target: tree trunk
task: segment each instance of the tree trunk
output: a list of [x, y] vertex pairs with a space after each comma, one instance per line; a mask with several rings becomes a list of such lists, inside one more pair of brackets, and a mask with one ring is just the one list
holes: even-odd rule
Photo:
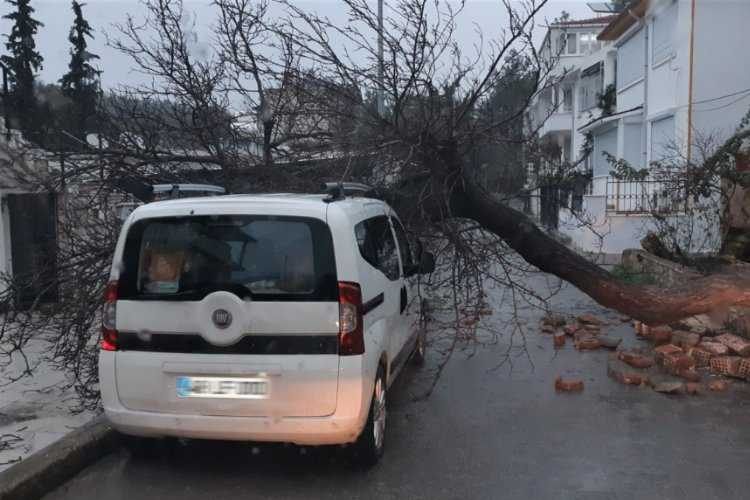
[[750, 306], [750, 274], [743, 272], [716, 274], [696, 279], [681, 286], [666, 289], [654, 286], [625, 284], [605, 270], [543, 232], [524, 214], [496, 200], [465, 177], [455, 189], [451, 204], [456, 209], [454, 213], [474, 220], [486, 229], [500, 237], [529, 263], [543, 271], [557, 276], [574, 285], [602, 305], [614, 309], [651, 325], [666, 324], [695, 315], [724, 310], [733, 305]]

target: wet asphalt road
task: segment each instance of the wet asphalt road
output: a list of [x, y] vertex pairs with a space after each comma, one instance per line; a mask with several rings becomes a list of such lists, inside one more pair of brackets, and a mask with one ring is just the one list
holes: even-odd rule
[[[124, 450], [105, 457], [44, 498], [48, 500], [69, 499], [133, 500], [148, 499], [358, 499], [394, 498], [567, 499], [750, 499], [750, 389], [736, 383], [728, 393], [677, 397], [664, 396], [647, 389], [621, 386], [606, 377], [607, 352], [577, 353], [570, 343], [556, 353], [550, 336], [532, 333], [527, 340], [531, 361], [519, 357], [512, 365], [495, 369], [508, 343], [454, 354], [430, 399], [414, 401], [414, 396], [422, 394], [430, 379], [430, 365], [421, 370], [410, 366], [390, 391], [387, 451], [381, 463], [369, 471], [356, 468], [339, 449], [302, 449], [291, 446], [258, 446], [234, 443], [192, 442], [176, 447], [171, 456], [155, 460], [134, 459]], [[562, 312], [596, 312], [612, 320], [606, 330], [623, 335], [629, 345], [637, 345], [631, 326], [618, 323], [616, 314], [605, 312], [569, 285], [554, 301]], [[586, 386], [582, 394], [556, 394], [552, 386], [556, 375], [584, 378]], [[523, 313], [533, 331], [538, 312], [527, 308]], [[439, 355], [432, 353], [433, 368]]]

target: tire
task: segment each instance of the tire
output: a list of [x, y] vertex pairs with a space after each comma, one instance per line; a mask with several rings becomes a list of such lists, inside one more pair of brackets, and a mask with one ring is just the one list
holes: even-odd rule
[[374, 466], [379, 461], [383, 454], [385, 445], [386, 423], [387, 412], [386, 405], [386, 386], [385, 371], [382, 364], [378, 369], [375, 381], [371, 403], [367, 421], [354, 447], [356, 461], [360, 464], [369, 467]]
[[426, 333], [424, 328], [421, 328], [417, 336], [417, 340], [411, 358], [412, 363], [417, 366], [420, 366], [424, 365], [426, 357]]

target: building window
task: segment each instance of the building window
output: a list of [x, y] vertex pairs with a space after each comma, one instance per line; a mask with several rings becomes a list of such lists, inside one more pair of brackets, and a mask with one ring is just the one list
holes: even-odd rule
[[565, 87], [563, 90], [563, 112], [571, 112], [573, 107], [573, 91], [571, 87]]
[[661, 12], [654, 18], [653, 25], [652, 52], [652, 64], [657, 64], [662, 62], [672, 56], [674, 52], [674, 41], [677, 19], [677, 10], [676, 3], [672, 3], [670, 6]]
[[624, 127], [623, 159], [631, 166], [635, 168], [642, 168], [643, 163], [641, 146], [643, 134], [643, 127], [642, 123], [627, 123]]
[[590, 54], [595, 52], [601, 49], [601, 42], [597, 40], [597, 35], [594, 33], [584, 33], [580, 35], [580, 52], [584, 54]]
[[651, 162], [669, 162], [674, 160], [678, 154], [675, 141], [675, 124], [674, 115], [652, 121], [651, 126], [651, 145], [650, 143]]
[[617, 141], [618, 129], [615, 127], [607, 131], [594, 136], [594, 140], [593, 177], [608, 176], [612, 168], [607, 155], [617, 157]]
[[598, 95], [602, 92], [603, 82], [603, 77], [600, 62], [582, 71], [580, 80], [579, 95], [579, 109], [581, 112], [590, 110], [596, 107], [598, 102]]
[[577, 33], [568, 33], [565, 38], [565, 53], [569, 55], [573, 55], [577, 53]]
[[644, 77], [644, 46], [645, 40], [644, 31], [642, 28], [617, 49], [617, 89], [620, 90]]

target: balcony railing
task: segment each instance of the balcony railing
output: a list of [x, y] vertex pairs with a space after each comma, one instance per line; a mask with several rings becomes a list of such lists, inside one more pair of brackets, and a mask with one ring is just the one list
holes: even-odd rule
[[606, 187], [606, 210], [610, 212], [630, 214], [673, 213], [685, 211], [687, 200], [684, 189], [680, 187], [680, 182], [659, 180], [649, 178], [635, 181], [607, 178]]

